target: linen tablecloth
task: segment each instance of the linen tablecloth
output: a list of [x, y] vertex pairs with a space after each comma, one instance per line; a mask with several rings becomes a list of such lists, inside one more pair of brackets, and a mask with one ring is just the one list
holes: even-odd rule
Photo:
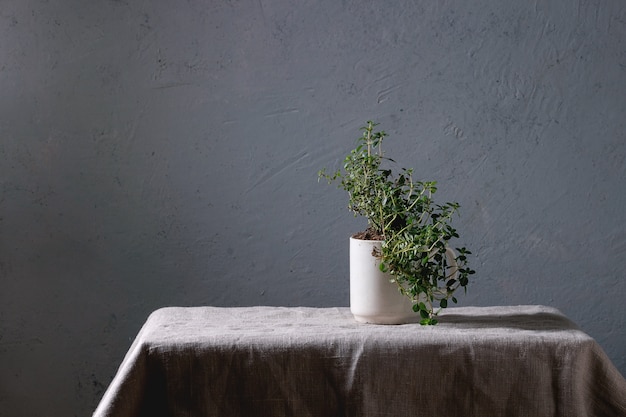
[[460, 416], [465, 417], [514, 416], [626, 416], [626, 382], [597, 343], [557, 310], [542, 306], [509, 306], [505, 307], [460, 307], [443, 310], [437, 327], [412, 324], [389, 326], [361, 324], [354, 321], [348, 308], [218, 307], [164, 308], [153, 312], [139, 333], [95, 412], [95, 417], [176, 416], [292, 416], [297, 417], [366, 416]]

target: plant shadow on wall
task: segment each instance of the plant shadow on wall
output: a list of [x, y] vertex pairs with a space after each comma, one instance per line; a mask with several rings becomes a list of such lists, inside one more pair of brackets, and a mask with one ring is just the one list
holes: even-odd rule
[[[339, 180], [339, 187], [347, 191], [349, 198], [348, 208], [357, 216], [365, 216], [369, 228], [351, 237], [351, 264], [350, 268], [351, 310], [357, 320], [367, 322], [383, 324], [395, 324], [419, 320], [422, 325], [437, 325], [437, 316], [442, 309], [447, 307], [450, 301], [457, 303], [455, 292], [460, 288], [466, 289], [470, 276], [476, 272], [468, 267], [467, 256], [472, 253], [464, 247], [456, 248], [456, 252], [449, 247], [450, 240], [460, 237], [451, 224], [453, 215], [459, 211], [459, 204], [454, 202], [436, 204], [432, 196], [437, 191], [436, 182], [421, 182], [413, 179], [413, 170], [402, 168], [396, 174], [389, 167], [396, 162], [384, 156], [382, 144], [387, 134], [383, 131], [376, 131], [377, 122], [368, 121], [356, 146], [344, 159], [343, 169], [329, 175], [323, 168], [317, 175], [331, 183]], [[356, 300], [355, 288], [362, 285], [363, 269], [353, 261], [353, 248], [366, 241], [373, 242], [369, 247], [368, 257], [375, 261], [370, 263], [378, 271], [373, 271], [375, 290], [365, 290], [365, 301]], [[392, 288], [391, 299], [382, 302], [373, 299], [373, 292], [388, 291]], [[361, 302], [368, 304], [364, 307], [365, 313], [357, 312]], [[381, 307], [375, 312], [369, 311], [371, 307]], [[383, 279], [385, 288], [380, 287]]]

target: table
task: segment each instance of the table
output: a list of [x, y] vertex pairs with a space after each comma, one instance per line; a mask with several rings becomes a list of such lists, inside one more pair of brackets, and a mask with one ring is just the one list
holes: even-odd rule
[[460, 307], [443, 310], [437, 327], [413, 324], [387, 326], [356, 323], [347, 308], [265, 307], [219, 308], [215, 307], [163, 308], [152, 313], [136, 338], [93, 416], [154, 416], [292, 416], [296, 417], [443, 416], [507, 416], [626, 416], [626, 382], [597, 343], [557, 310], [543, 306], [505, 306], [501, 307]]

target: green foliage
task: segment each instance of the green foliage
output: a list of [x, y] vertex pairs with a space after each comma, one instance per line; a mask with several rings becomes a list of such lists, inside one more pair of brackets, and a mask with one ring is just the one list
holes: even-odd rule
[[413, 180], [413, 169], [400, 169], [396, 175], [382, 164], [393, 164], [393, 160], [384, 156], [382, 143], [387, 134], [383, 131], [375, 131], [376, 123], [368, 121], [356, 146], [344, 159], [343, 169], [330, 175], [321, 169], [318, 177], [327, 179], [329, 183], [339, 180], [339, 187], [347, 191], [349, 198], [349, 209], [356, 216], [364, 216], [368, 222], [368, 229], [372, 235], [380, 237], [383, 241], [380, 253], [375, 254], [380, 258], [381, 271], [390, 273], [401, 292], [413, 301], [413, 310], [421, 316], [421, 324], [432, 325], [437, 323], [436, 317], [440, 310], [448, 306], [448, 301], [458, 302], [453, 295], [458, 288], [466, 289], [470, 276], [476, 272], [467, 266], [467, 255], [472, 253], [464, 247], [456, 248], [457, 254], [455, 259], [458, 269], [449, 263], [445, 253], [450, 241], [460, 236], [451, 224], [452, 216], [458, 212], [460, 204], [452, 202], [437, 205], [432, 197], [437, 191], [436, 182], [423, 182]]

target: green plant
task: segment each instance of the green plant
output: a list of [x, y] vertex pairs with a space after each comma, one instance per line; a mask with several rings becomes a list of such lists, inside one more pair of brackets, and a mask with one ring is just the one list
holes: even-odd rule
[[343, 168], [330, 176], [324, 169], [319, 172], [319, 178], [325, 178], [330, 183], [338, 180], [340, 187], [349, 193], [349, 209], [357, 216], [364, 216], [368, 222], [367, 230], [354, 236], [366, 239], [383, 240], [380, 252], [372, 254], [379, 258], [381, 271], [389, 273], [401, 292], [413, 301], [413, 310], [421, 315], [421, 324], [437, 324], [436, 316], [442, 309], [447, 307], [449, 300], [456, 303], [455, 291], [462, 286], [465, 291], [471, 275], [475, 273], [467, 264], [467, 255], [472, 253], [464, 247], [457, 248], [456, 266], [450, 265], [446, 256], [446, 249], [451, 239], [460, 237], [451, 224], [452, 216], [459, 211], [459, 203], [436, 204], [432, 196], [437, 191], [436, 182], [422, 182], [413, 180], [413, 170], [403, 168], [396, 174], [382, 164], [394, 164], [393, 160], [384, 156], [382, 143], [387, 134], [383, 131], [375, 131], [376, 123], [368, 121], [356, 146], [345, 158]]

